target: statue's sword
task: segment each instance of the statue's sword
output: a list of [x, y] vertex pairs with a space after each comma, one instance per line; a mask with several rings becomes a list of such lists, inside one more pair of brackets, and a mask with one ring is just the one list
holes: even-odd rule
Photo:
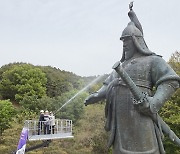
[[[148, 94], [144, 92], [141, 91], [140, 88], [138, 88], [134, 82], [129, 76], [125, 70], [123, 68], [120, 62], [118, 62], [114, 64], [113, 69], [119, 74], [121, 78], [130, 90], [134, 97], [135, 98], [134, 105], [140, 105], [144, 104], [144, 105], [147, 105], [151, 102], [148, 102], [147, 96]], [[162, 129], [163, 132], [167, 135], [168, 135], [171, 140], [175, 143], [180, 146], [180, 140], [176, 135], [170, 128], [162, 119], [158, 114], [152, 115], [154, 114], [150, 115], [153, 121], [161, 128], [158, 129]], [[147, 103], [145, 104], [143, 103]]]

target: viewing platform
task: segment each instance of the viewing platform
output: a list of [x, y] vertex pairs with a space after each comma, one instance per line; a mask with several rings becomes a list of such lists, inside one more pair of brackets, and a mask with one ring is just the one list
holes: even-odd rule
[[55, 125], [52, 125], [50, 120], [49, 124], [47, 124], [47, 122], [35, 120], [26, 120], [24, 126], [26, 128], [29, 130], [28, 133], [28, 139], [29, 141], [42, 140], [62, 139], [63, 138], [73, 138], [72, 133], [72, 120], [62, 119], [55, 119]]

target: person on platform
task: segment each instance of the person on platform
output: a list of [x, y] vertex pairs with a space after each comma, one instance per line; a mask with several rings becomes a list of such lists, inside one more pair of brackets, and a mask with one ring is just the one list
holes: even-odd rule
[[38, 135], [40, 135], [43, 128], [43, 122], [45, 121], [44, 118], [44, 110], [42, 110], [41, 109], [40, 114], [38, 125]]
[[55, 117], [52, 111], [50, 113], [50, 125], [51, 133], [54, 134], [55, 130]]
[[44, 134], [50, 134], [50, 117], [49, 112], [50, 111], [46, 110], [44, 116]]

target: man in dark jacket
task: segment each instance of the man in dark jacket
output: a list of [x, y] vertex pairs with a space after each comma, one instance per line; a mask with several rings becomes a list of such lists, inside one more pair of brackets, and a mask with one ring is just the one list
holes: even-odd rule
[[42, 131], [43, 125], [43, 121], [45, 121], [44, 118], [44, 110], [42, 110], [41, 109], [40, 114], [38, 125], [38, 135], [42, 134], [40, 132]]

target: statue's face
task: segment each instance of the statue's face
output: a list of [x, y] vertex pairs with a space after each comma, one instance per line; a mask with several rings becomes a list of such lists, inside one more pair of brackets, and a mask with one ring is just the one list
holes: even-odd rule
[[133, 56], [136, 51], [133, 41], [131, 37], [125, 37], [123, 40], [123, 51], [125, 55], [125, 60], [127, 60], [133, 57]]

